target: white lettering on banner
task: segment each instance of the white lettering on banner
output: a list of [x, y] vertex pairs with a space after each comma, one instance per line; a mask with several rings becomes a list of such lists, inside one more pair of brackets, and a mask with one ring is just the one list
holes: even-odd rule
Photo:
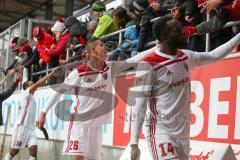
[[195, 93], [195, 100], [192, 104], [191, 102], [191, 111], [195, 116], [195, 123], [193, 124], [191, 124], [190, 136], [193, 137], [194, 137], [200, 134], [203, 128], [204, 122], [204, 115], [202, 109], [201, 110], [200, 106], [203, 100], [204, 96], [204, 90], [203, 86], [200, 81], [191, 81], [191, 92]]
[[210, 86], [210, 93], [209, 112], [208, 138], [220, 138], [227, 139], [228, 137], [228, 126], [226, 125], [218, 125], [218, 115], [221, 114], [228, 114], [229, 112], [229, 101], [225, 101], [219, 102], [219, 93], [222, 91], [229, 91], [230, 89], [231, 78], [229, 77], [223, 77], [225, 78], [221, 78], [211, 79]]
[[[235, 120], [235, 130], [234, 135], [235, 139], [240, 139], [240, 124], [239, 126], [240, 119], [240, 115], [239, 117], [240, 113], [240, 85], [237, 85], [237, 89], [236, 100], [236, 105]], [[237, 84], [240, 84], [240, 76], [238, 76], [237, 79]]]

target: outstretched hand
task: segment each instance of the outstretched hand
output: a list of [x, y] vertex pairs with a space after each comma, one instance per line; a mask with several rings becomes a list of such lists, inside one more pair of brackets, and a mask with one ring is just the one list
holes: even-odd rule
[[36, 125], [39, 129], [43, 128], [46, 120], [45, 121], [46, 117], [46, 113], [42, 112], [41, 112], [36, 122]]
[[209, 13], [214, 9], [218, 7], [222, 2], [222, 0], [209, 0], [205, 2], [200, 4], [200, 5], [197, 7], [202, 8], [201, 10], [202, 14], [205, 10], [208, 14]]
[[13, 70], [9, 70], [7, 71], [6, 80], [10, 79], [14, 74], [16, 72]]
[[178, 7], [175, 7], [169, 10], [171, 11], [173, 17], [171, 18], [175, 19], [179, 19], [180, 15], [180, 11], [179, 11]]

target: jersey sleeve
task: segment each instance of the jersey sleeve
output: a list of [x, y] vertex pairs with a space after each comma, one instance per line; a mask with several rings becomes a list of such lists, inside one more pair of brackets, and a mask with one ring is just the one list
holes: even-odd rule
[[54, 87], [55, 91], [53, 95], [52, 95], [48, 101], [46, 106], [43, 108], [43, 112], [47, 113], [56, 103], [57, 102], [58, 102], [60, 98], [63, 93], [66, 93], [71, 91], [71, 89], [75, 87], [75, 84], [79, 76], [78, 77], [78, 73], [77, 69], [76, 69], [72, 71], [61, 85], [55, 88]]
[[190, 68], [194, 68], [202, 65], [207, 64], [213, 63], [223, 58], [229, 54], [230, 52], [231, 54], [231, 50], [239, 44], [240, 44], [240, 33], [238, 34], [230, 40], [224, 44], [209, 52], [195, 52], [187, 50], [183, 50], [183, 52], [187, 54], [188, 58], [188, 63]]
[[137, 68], [135, 81], [133, 86], [130, 91], [134, 92], [135, 94], [135, 104], [133, 108], [132, 109], [132, 114], [133, 114], [135, 118], [131, 121], [131, 133], [130, 144], [138, 144], [139, 138], [139, 134], [143, 124], [145, 115], [146, 113], [147, 105], [147, 101], [151, 95], [151, 91], [153, 90], [154, 84], [153, 86], [154, 80], [153, 68], [150, 64], [146, 63], [140, 63]]
[[155, 47], [152, 48], [143, 52], [139, 53], [131, 58], [128, 59], [124, 61], [113, 61], [109, 62], [111, 63], [111, 71], [113, 72], [111, 72], [113, 76], [115, 76], [126, 70], [130, 68], [138, 65], [144, 58], [145, 57], [151, 53], [155, 50]]

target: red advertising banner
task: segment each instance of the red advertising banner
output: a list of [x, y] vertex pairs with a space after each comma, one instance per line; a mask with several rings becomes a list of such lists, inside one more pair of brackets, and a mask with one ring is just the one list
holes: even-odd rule
[[[191, 125], [191, 131], [190, 135], [192, 140], [204, 141], [219, 142], [235, 144], [240, 144], [240, 58], [236, 58], [232, 59], [226, 59], [214, 64], [207, 65], [197, 68], [192, 72], [191, 83], [191, 90], [192, 94], [191, 101], [192, 120]], [[114, 136], [113, 145], [118, 146], [125, 146], [129, 143], [130, 135], [130, 109], [125, 102], [129, 99], [128, 90], [133, 84], [134, 75], [120, 76], [116, 80], [116, 93], [117, 105], [114, 112]]]

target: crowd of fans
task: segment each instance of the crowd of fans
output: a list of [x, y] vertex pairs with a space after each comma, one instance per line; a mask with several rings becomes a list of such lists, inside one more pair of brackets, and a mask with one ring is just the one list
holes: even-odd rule
[[[122, 43], [115, 48], [110, 47], [111, 53], [108, 60], [122, 60], [138, 54], [148, 48], [147, 42], [155, 40], [152, 34], [151, 19], [161, 16], [170, 15], [172, 18], [179, 19], [184, 27], [184, 33], [188, 40], [188, 46], [185, 48], [197, 51], [204, 51], [205, 33], [211, 33], [211, 49], [215, 48], [229, 40], [232, 36], [240, 31], [239, 26], [235, 26], [231, 28], [224, 28], [224, 31], [218, 31], [229, 21], [240, 20], [240, 0], [211, 0], [207, 1], [203, 0], [130, 0], [127, 6], [106, 10], [106, 6], [102, 1], [97, 1], [91, 6], [92, 14], [89, 22], [81, 22], [72, 16], [65, 18], [58, 18], [53, 26], [49, 29], [45, 29], [35, 25], [33, 32], [33, 37], [37, 44], [33, 47], [25, 37], [16, 37], [12, 40], [10, 48], [15, 57], [14, 62], [5, 69], [5, 75], [13, 70], [24, 70], [26, 80], [31, 78], [32, 73], [46, 69], [47, 64], [50, 68], [58, 66], [67, 62], [69, 57], [76, 57], [83, 58], [85, 53], [85, 46], [87, 41], [93, 38], [101, 39], [105, 42], [107, 47], [109, 42], [119, 44], [119, 35], [109, 37], [105, 36], [120, 29], [126, 28], [122, 38]], [[206, 13], [210, 13], [210, 20], [206, 22]], [[39, 75], [32, 78], [34, 82], [39, 79]], [[67, 56], [67, 49], [70, 51]]]

